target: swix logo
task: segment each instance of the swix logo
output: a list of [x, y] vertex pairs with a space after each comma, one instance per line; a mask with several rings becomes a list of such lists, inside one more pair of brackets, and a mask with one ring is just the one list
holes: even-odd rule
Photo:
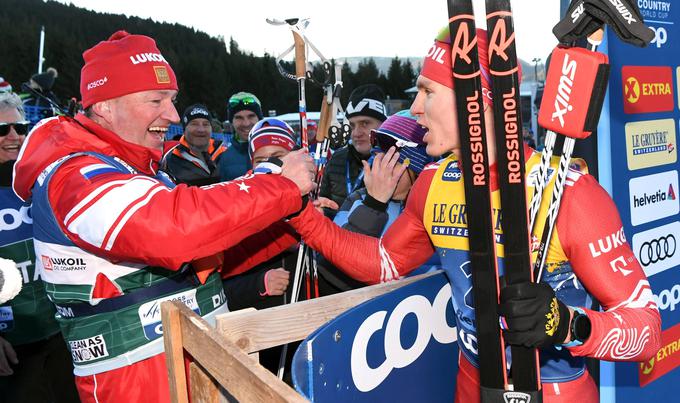
[[[447, 309], [452, 309], [450, 284], [446, 284], [438, 292], [432, 303], [424, 295], [411, 295], [400, 302], [389, 315], [387, 311], [379, 311], [372, 314], [359, 326], [352, 343], [350, 363], [352, 379], [357, 389], [362, 392], [371, 391], [383, 383], [394, 369], [407, 367], [417, 360], [423, 354], [432, 337], [440, 344], [450, 344], [457, 340], [455, 328], [448, 324], [446, 314]], [[379, 343], [384, 346], [384, 361], [377, 366], [368, 362], [368, 348], [371, 338], [384, 337], [384, 343]], [[417, 319], [417, 325], [415, 339], [408, 348], [404, 349], [401, 338], [403, 323], [414, 323], [410, 320], [404, 320], [413, 315]], [[380, 345], [371, 342], [371, 346]]]
[[572, 90], [574, 83], [574, 78], [578, 65], [575, 60], [570, 60], [568, 53], [565, 53], [562, 69], [562, 75], [560, 78], [557, 93], [554, 104], [555, 111], [552, 115], [553, 122], [558, 117], [561, 127], [565, 127], [565, 115], [569, 112], [573, 110], [573, 106], [569, 103]]
[[108, 79], [106, 76], [102, 78], [89, 83], [88, 82], [87, 89], [88, 90], [92, 90], [90, 89], [96, 88], [102, 86], [107, 83]]
[[585, 11], [585, 7], [583, 2], [581, 2], [576, 9], [572, 12], [571, 16], [572, 20], [572, 23], [574, 23], [583, 15]]
[[150, 62], [162, 62], [167, 63], [166, 59], [159, 53], [140, 53], [129, 57], [133, 65]]
[[623, 18], [627, 21], [628, 25], [633, 24], [631, 23], [637, 22], [633, 15], [625, 6], [620, 0], [609, 0], [610, 3], [615, 6], [616, 9]]
[[589, 243], [589, 249], [593, 258], [595, 258], [603, 254], [605, 254], [623, 245], [626, 241], [624, 231], [622, 226], [618, 231], [610, 235], [607, 235], [604, 239], [600, 239], [595, 242]]

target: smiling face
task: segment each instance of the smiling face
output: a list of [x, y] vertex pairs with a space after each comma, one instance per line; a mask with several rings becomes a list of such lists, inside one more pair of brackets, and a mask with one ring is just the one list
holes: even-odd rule
[[257, 123], [259, 119], [256, 113], [252, 111], [248, 110], [242, 110], [234, 114], [232, 123], [235, 132], [242, 141], [247, 141], [249, 133], [253, 126]]
[[[5, 163], [5, 162], [17, 159], [20, 148], [26, 136], [24, 135], [19, 135], [12, 126], [6, 136], [0, 137], [0, 163]], [[24, 120], [18, 111], [13, 108], [0, 110], [0, 123], [12, 123], [19, 122]]]
[[192, 150], [207, 151], [211, 137], [212, 129], [211, 122], [207, 119], [201, 118], [197, 118], [190, 121], [185, 128], [185, 138]]
[[177, 94], [176, 90], [149, 90], [130, 94], [109, 100], [100, 102], [93, 105], [95, 113], [98, 117], [97, 121], [105, 128], [112, 131], [128, 142], [154, 149], [162, 150], [164, 138], [170, 124], [180, 121], [173, 102]]
[[456, 115], [456, 104], [454, 90], [421, 75], [418, 77], [417, 84], [418, 93], [410, 109], [412, 115], [417, 116], [417, 123], [429, 130], [422, 139], [427, 144], [426, 153], [434, 158], [451, 151], [458, 155], [460, 154], [460, 140]]

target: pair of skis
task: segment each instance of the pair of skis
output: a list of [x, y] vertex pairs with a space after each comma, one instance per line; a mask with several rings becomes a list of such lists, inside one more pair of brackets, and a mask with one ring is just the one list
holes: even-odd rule
[[[577, 33], [588, 34], [591, 51], [575, 48], [558, 47], [553, 53], [553, 63], [548, 75], [538, 123], [549, 129], [545, 148], [542, 155], [530, 210], [527, 216], [525, 181], [525, 160], [520, 109], [519, 82], [510, 0], [486, 0], [489, 67], [493, 92], [494, 121], [498, 180], [502, 210], [504, 262], [504, 277], [507, 284], [538, 281], [544, 266], [549, 242], [555, 225], [575, 139], [588, 137], [596, 128], [603, 102], [609, 70], [606, 56], [594, 52], [601, 39], [601, 31], [604, 24], [617, 25], [615, 31], [625, 41], [639, 46], [650, 38], [639, 26], [627, 27], [621, 21], [621, 15], [603, 13], [606, 8], [603, 0], [576, 0], [571, 3], [569, 15], [559, 25], [563, 37]], [[488, 153], [476, 35], [474, 12], [471, 0], [448, 0], [449, 24], [452, 47], [451, 52], [463, 168], [473, 286], [480, 370], [481, 402], [541, 402], [542, 398], [538, 350], [512, 345], [511, 381], [507, 376], [505, 349], [497, 312], [500, 282], [496, 254], [492, 211]], [[535, 264], [532, 266], [529, 252], [533, 230], [545, 187], [557, 133], [565, 137], [564, 146]], [[569, 102], [571, 94], [577, 102]], [[637, 17], [640, 12], [633, 6]]]
[[[512, 345], [512, 385], [506, 373], [505, 344], [501, 333], [497, 308], [499, 300], [499, 278], [492, 212], [489, 158], [489, 147], [487, 143], [474, 11], [471, 0], [448, 0], [449, 24], [452, 47], [451, 52], [458, 121], [461, 143], [461, 164], [463, 169], [472, 274], [480, 371], [481, 395], [482, 402], [540, 402], [542, 398], [538, 356], [538, 350]], [[514, 28], [509, 0], [487, 0], [486, 5], [489, 42], [489, 65], [493, 91], [494, 123], [496, 135], [498, 182], [503, 210], [508, 213], [502, 215], [505, 279], [508, 284], [532, 281], [525, 187], [525, 163], [520, 106], [518, 69], [514, 40]]]

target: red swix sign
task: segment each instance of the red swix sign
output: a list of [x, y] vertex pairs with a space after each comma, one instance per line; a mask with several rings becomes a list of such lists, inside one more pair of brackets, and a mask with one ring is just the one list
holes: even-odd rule
[[666, 374], [680, 365], [680, 323], [662, 332], [661, 339], [661, 347], [655, 355], [648, 361], [639, 364], [639, 378], [640, 386], [644, 386]]
[[673, 76], [671, 67], [661, 66], [641, 67], [643, 66], [624, 66], [622, 69], [622, 76], [624, 107], [624, 113], [629, 114], [672, 111], [674, 107], [673, 81]]

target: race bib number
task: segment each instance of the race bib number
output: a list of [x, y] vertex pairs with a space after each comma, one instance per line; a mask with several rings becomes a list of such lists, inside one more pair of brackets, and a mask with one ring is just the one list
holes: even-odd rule
[[0, 332], [6, 332], [11, 331], [14, 327], [14, 320], [12, 308], [9, 306], [0, 307]]
[[165, 297], [142, 304], [139, 308], [138, 312], [145, 336], [149, 340], [153, 340], [162, 336], [163, 332], [161, 320], [161, 311], [160, 306], [162, 302], [169, 301], [179, 301], [199, 315], [201, 314], [196, 297], [196, 289]]

